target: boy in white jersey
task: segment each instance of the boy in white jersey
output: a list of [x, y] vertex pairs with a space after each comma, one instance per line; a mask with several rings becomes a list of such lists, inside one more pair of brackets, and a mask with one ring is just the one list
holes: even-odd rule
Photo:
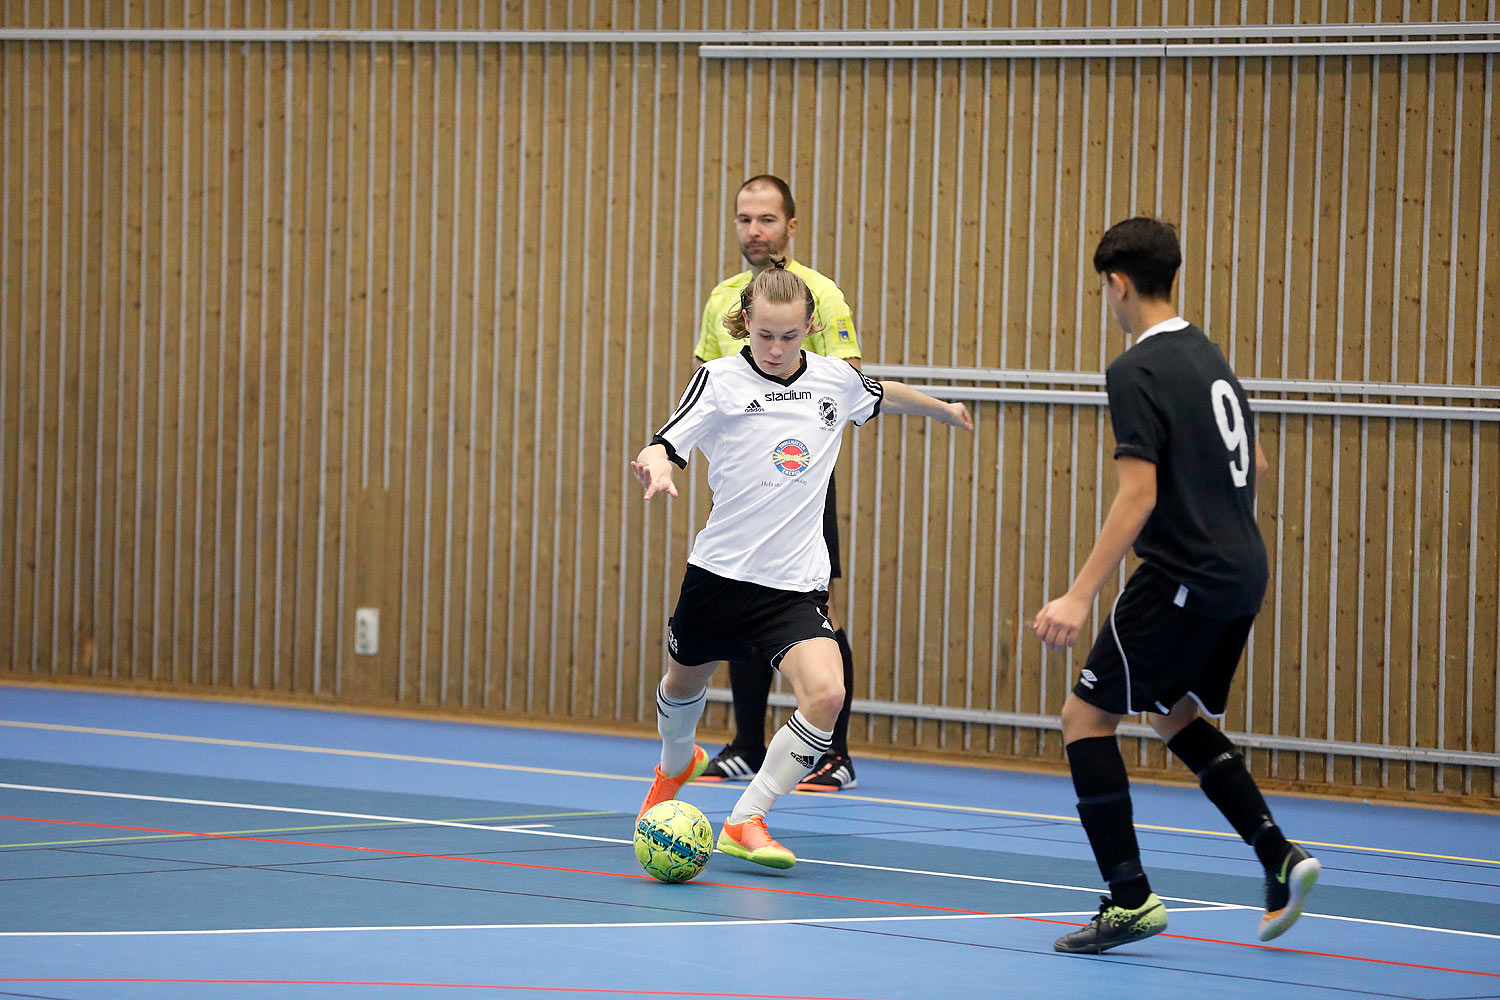
[[767, 833], [764, 816], [776, 799], [790, 791], [829, 748], [833, 727], [844, 700], [842, 661], [826, 613], [829, 558], [822, 532], [824, 498], [847, 422], [861, 424], [880, 411], [921, 415], [972, 431], [972, 418], [964, 404], [943, 402], [896, 382], [870, 380], [843, 362], [801, 351], [801, 342], [813, 328], [814, 300], [806, 284], [779, 264], [754, 278], [725, 322], [735, 336], [750, 341], [740, 354], [707, 362], [695, 372], [673, 416], [630, 465], [649, 499], [662, 491], [676, 497], [671, 465], [684, 466], [693, 446], [706, 456], [713, 503], [708, 522], [695, 541], [667, 638], [672, 661], [657, 691], [661, 760], [638, 815], [675, 796], [708, 765], [708, 755], [694, 740], [708, 684], [718, 662], [761, 651], [792, 684], [799, 708], [769, 742], [765, 762], [732, 811], [718, 838], [718, 850], [771, 868], [791, 868], [796, 856]]

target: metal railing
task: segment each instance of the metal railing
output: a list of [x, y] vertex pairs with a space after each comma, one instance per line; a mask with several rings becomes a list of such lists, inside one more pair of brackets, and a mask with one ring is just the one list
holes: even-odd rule
[[[1280, 399], [1262, 395], [1250, 397], [1251, 409], [1265, 413], [1500, 422], [1500, 407], [1348, 401], [1342, 397], [1430, 398], [1500, 402], [1500, 388], [1482, 386], [1432, 385], [1366, 382], [1344, 383], [1316, 380], [1251, 378], [1240, 380], [1245, 389], [1261, 393], [1280, 393]], [[872, 377], [911, 380], [914, 387], [937, 397], [951, 400], [1105, 406], [1108, 400], [1104, 391], [1050, 388], [1058, 385], [1104, 386], [1104, 373], [978, 369], [943, 366], [886, 365], [872, 364], [864, 367]], [[1338, 396], [1332, 400], [1285, 398], [1295, 394]], [[1049, 388], [1018, 388], [984, 383], [1019, 383], [1030, 386], [1043, 385]], [[938, 384], [926, 380], [949, 380], [976, 384]]]
[[1073, 28], [804, 30], [697, 29], [671, 30], [268, 28], [122, 28], [68, 27], [0, 28], [0, 41], [47, 42], [512, 44], [621, 45], [655, 44], [696, 45], [702, 59], [930, 59], [1187, 58], [1191, 57], [1408, 55], [1500, 53], [1500, 21], [1354, 24]]
[[[1377, 760], [1500, 768], [1500, 753], [1397, 746], [1229, 731], [1224, 732], [1237, 746], [1257, 749], [1342, 755]], [[1058, 716], [909, 703], [902, 703], [855, 698], [851, 704], [851, 712], [865, 715], [1061, 732], [1061, 725]], [[1118, 727], [1118, 735], [1129, 738], [1157, 738], [1154, 731], [1148, 724], [1125, 722]], [[768, 704], [775, 708], [793, 709], [797, 707], [796, 696], [785, 692], [771, 692]], [[724, 688], [710, 688], [706, 696], [710, 702], [729, 704], [733, 701], [731, 690]]]

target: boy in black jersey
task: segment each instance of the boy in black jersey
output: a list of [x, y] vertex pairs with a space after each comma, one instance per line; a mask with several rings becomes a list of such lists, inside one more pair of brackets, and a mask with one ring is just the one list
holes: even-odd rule
[[1120, 485], [1097, 541], [1070, 590], [1037, 612], [1033, 629], [1050, 650], [1073, 646], [1098, 591], [1133, 544], [1142, 561], [1116, 601], [1061, 712], [1062, 730], [1083, 826], [1110, 892], [1091, 924], [1054, 942], [1057, 951], [1096, 953], [1159, 933], [1167, 927], [1166, 911], [1143, 873], [1133, 825], [1127, 773], [1114, 733], [1123, 715], [1143, 712], [1168, 749], [1197, 774], [1203, 791], [1256, 853], [1266, 871], [1266, 909], [1258, 934], [1261, 941], [1277, 937], [1295, 922], [1320, 871], [1318, 860], [1284, 837], [1232, 742], [1198, 714], [1222, 717], [1235, 670], [1267, 585], [1267, 558], [1252, 507], [1256, 476], [1269, 468], [1257, 439], [1245, 394], [1220, 351], [1201, 330], [1178, 317], [1169, 296], [1182, 257], [1174, 230], [1158, 220], [1135, 217], [1107, 230], [1093, 255], [1104, 300], [1134, 344], [1108, 367], [1106, 379]]

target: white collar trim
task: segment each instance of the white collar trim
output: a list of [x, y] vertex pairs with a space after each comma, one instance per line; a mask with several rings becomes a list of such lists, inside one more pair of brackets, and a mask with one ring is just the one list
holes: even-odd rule
[[1159, 333], [1172, 332], [1186, 328], [1190, 325], [1186, 320], [1178, 316], [1158, 323], [1147, 329], [1136, 338], [1135, 343], [1139, 344], [1146, 339]]

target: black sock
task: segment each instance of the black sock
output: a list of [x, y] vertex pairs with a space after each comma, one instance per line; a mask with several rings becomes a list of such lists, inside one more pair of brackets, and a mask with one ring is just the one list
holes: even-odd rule
[[1280, 862], [1288, 846], [1286, 839], [1273, 820], [1269, 809], [1259, 789], [1230, 740], [1204, 719], [1197, 718], [1181, 730], [1167, 745], [1168, 749], [1194, 771], [1206, 796], [1221, 812], [1246, 843], [1252, 846], [1263, 866], [1269, 870]]
[[1149, 881], [1142, 870], [1134, 827], [1127, 772], [1115, 736], [1083, 738], [1067, 744], [1066, 750], [1078, 800], [1077, 808], [1102, 877], [1110, 886], [1114, 904], [1129, 909], [1139, 908], [1151, 893]]
[[848, 732], [852, 705], [854, 681], [853, 676], [853, 654], [844, 629], [840, 628], [833, 634], [840, 651], [843, 667], [843, 679], [845, 691], [844, 703], [836, 721], [832, 736], [831, 753], [847, 758], [849, 754], [848, 743]]
[[773, 679], [773, 669], [765, 658], [758, 654], [749, 660], [729, 660], [729, 673], [736, 730], [731, 744], [755, 763], [757, 758], [763, 758], [766, 750], [765, 725], [769, 694]]

